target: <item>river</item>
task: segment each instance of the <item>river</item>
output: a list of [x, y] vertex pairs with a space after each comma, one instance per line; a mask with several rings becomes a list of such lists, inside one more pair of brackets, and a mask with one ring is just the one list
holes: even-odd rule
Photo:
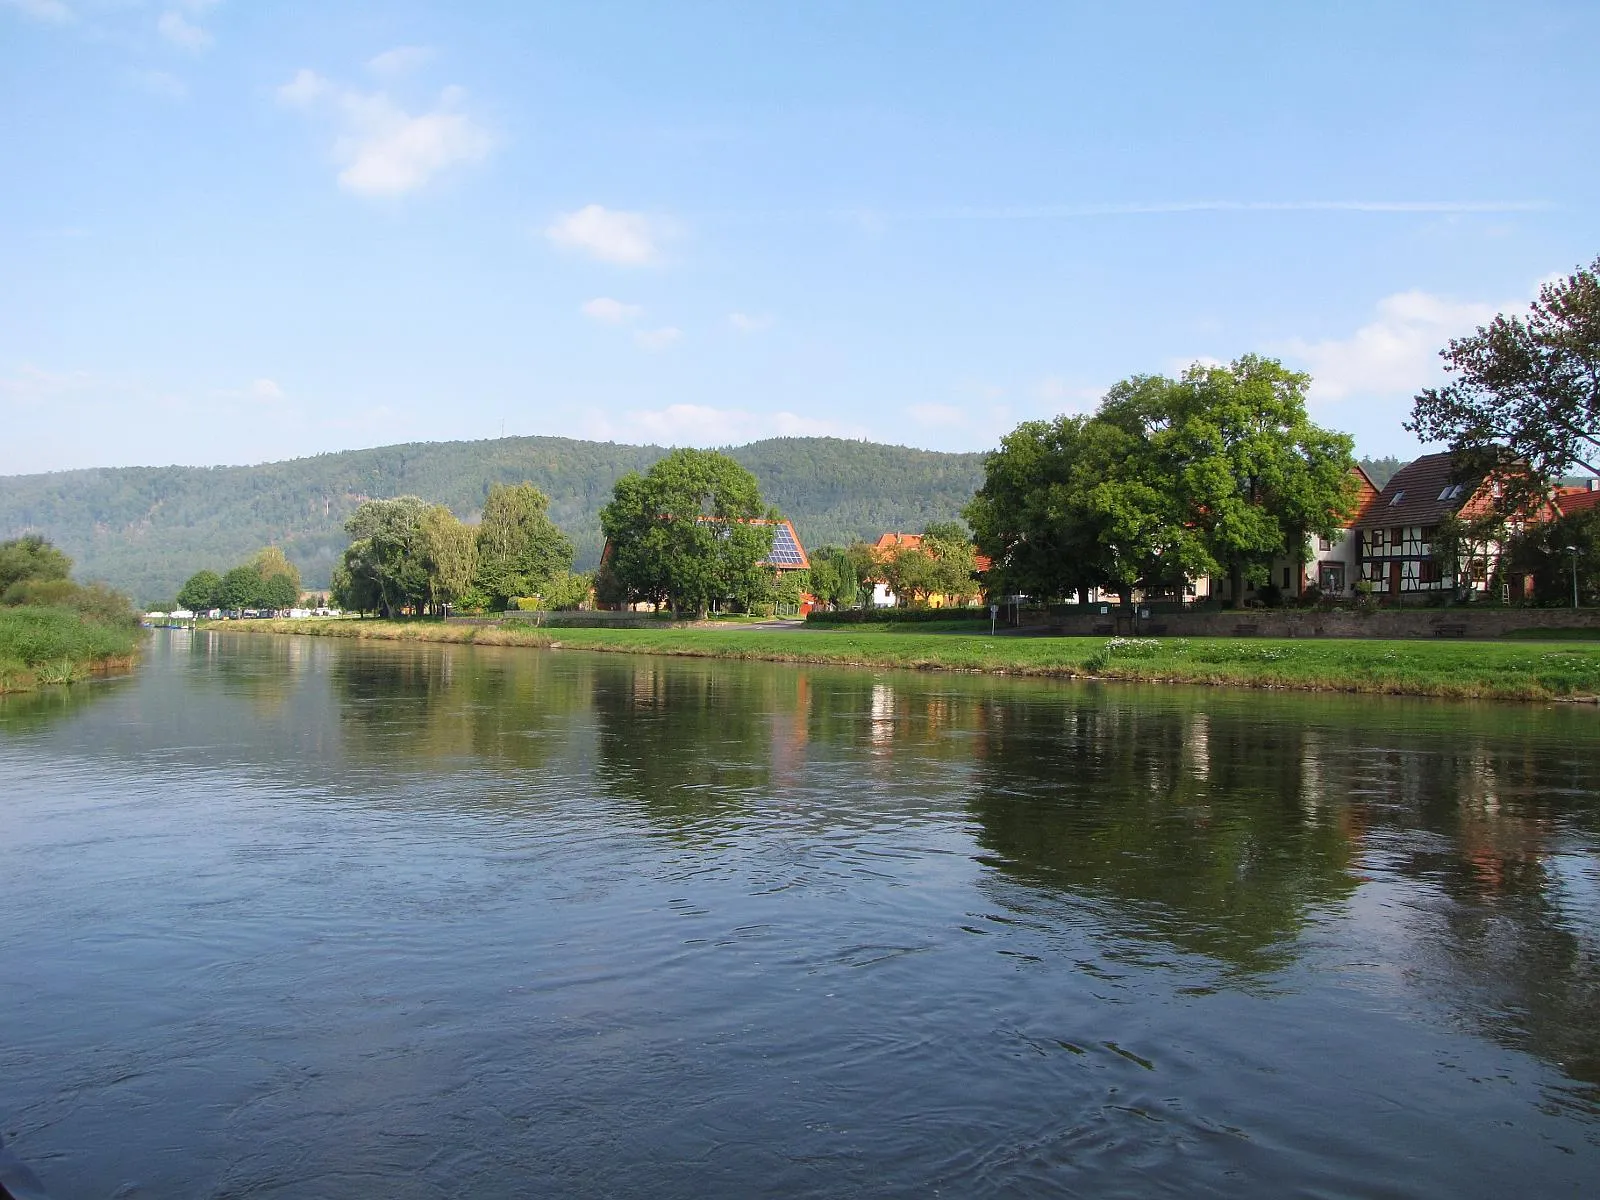
[[1582, 1196], [1600, 1182], [1600, 730], [1593, 708], [1314, 696], [174, 631], [160, 633], [134, 675], [0, 702], [0, 1131], [60, 1200], [89, 1197], [798, 1196]]

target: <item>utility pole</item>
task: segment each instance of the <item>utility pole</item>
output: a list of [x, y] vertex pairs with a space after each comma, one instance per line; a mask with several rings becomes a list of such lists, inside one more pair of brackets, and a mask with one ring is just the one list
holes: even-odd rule
[[1574, 545], [1566, 548], [1571, 557], [1572, 580], [1573, 590], [1573, 607], [1576, 611], [1579, 606], [1578, 575], [1578, 548]]

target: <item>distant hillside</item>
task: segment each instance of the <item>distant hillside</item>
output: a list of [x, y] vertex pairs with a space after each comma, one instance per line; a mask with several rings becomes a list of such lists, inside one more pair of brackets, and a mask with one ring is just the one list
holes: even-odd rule
[[1359, 458], [1358, 462], [1375, 486], [1382, 489], [1407, 461], [1392, 456], [1377, 458]]
[[[73, 557], [79, 577], [105, 579], [143, 602], [170, 599], [185, 578], [202, 567], [227, 568], [263, 545], [278, 543], [301, 570], [308, 586], [323, 586], [347, 539], [341, 524], [363, 499], [412, 494], [447, 505], [461, 518], [475, 521], [491, 483], [530, 480], [552, 497], [552, 516], [577, 542], [579, 568], [594, 566], [602, 544], [597, 517], [619, 475], [647, 467], [668, 451], [661, 447], [530, 437], [471, 442], [406, 444], [247, 467], [106, 468], [0, 478], [0, 540], [39, 531]], [[888, 529], [919, 530], [929, 521], [955, 518], [981, 481], [983, 455], [942, 453], [828, 438], [784, 438], [754, 443], [728, 451], [758, 477], [767, 500], [794, 521], [807, 547], [874, 536]]]

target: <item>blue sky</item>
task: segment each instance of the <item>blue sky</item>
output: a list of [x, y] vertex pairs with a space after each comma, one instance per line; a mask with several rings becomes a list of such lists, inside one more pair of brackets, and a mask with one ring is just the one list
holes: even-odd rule
[[838, 434], [940, 449], [986, 449], [1021, 419], [1087, 409], [1116, 379], [1256, 351], [1312, 372], [1314, 418], [1355, 434], [1360, 454], [1415, 453], [1400, 425], [1447, 339], [1532, 298], [1540, 281], [1599, 256], [1600, 4], [1563, 4], [571, 4], [273, 3], [268, 0], [0, 0], [0, 473], [99, 465], [250, 462], [404, 441], [542, 434], [713, 446], [779, 434]]

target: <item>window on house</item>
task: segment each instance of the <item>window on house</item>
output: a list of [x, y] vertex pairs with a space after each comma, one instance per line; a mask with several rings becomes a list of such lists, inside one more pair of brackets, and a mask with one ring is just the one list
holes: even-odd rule
[[1404, 489], [1396, 491], [1389, 502], [1389, 506], [1395, 506], [1402, 502], [1406, 494]]
[[1460, 499], [1464, 496], [1467, 487], [1463, 482], [1445, 486], [1436, 498], [1441, 501], [1452, 501]]
[[1342, 594], [1345, 589], [1345, 567], [1343, 563], [1325, 561], [1319, 564], [1318, 579], [1318, 586], [1325, 594]]
[[1318, 542], [1319, 551], [1326, 552], [1332, 550], [1332, 543], [1329, 538], [1319, 537]]
[[1291, 588], [1291, 567], [1285, 566], [1282, 570], [1282, 588], [1287, 591]]
[[1421, 561], [1419, 578], [1422, 585], [1436, 585], [1442, 582], [1442, 571], [1439, 563], [1431, 559]]

